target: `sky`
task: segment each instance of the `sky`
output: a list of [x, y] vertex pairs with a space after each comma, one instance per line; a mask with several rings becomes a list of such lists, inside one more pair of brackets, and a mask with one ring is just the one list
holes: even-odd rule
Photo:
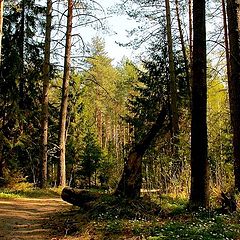
[[[115, 5], [122, 2], [122, 0], [93, 0], [91, 1], [99, 3], [104, 10], [104, 12], [98, 10], [92, 13], [99, 18], [106, 18], [103, 22], [102, 20], [103, 25], [107, 30], [100, 29], [100, 23], [95, 25], [99, 25], [99, 29], [94, 28], [89, 25], [87, 26], [79, 22], [79, 18], [75, 18], [73, 25], [73, 35], [72, 42], [73, 46], [72, 48], [72, 62], [73, 66], [77, 66], [81, 68], [81, 63], [77, 60], [73, 60], [73, 59], [77, 59], [78, 54], [82, 52], [83, 46], [90, 45], [92, 38], [97, 36], [102, 38], [105, 42], [105, 50], [108, 56], [113, 60], [112, 63], [115, 66], [119, 64], [123, 58], [127, 58], [132, 60], [138, 63], [138, 58], [136, 57], [139, 52], [129, 47], [123, 47], [116, 43], [118, 42], [122, 43], [126, 43], [130, 40], [127, 35], [127, 30], [132, 30], [137, 24], [134, 20], [125, 15], [115, 15], [109, 11]], [[54, 52], [52, 61], [59, 66], [63, 65], [64, 48], [62, 42], [64, 38], [65, 30], [58, 27], [57, 26], [54, 32], [53, 30], [52, 37], [56, 41], [53, 41], [53, 46]], [[56, 10], [55, 16], [56, 16], [54, 24], [58, 25], [61, 19], [61, 26], [66, 25], [66, 18], [60, 18], [58, 13]], [[57, 4], [53, 7], [57, 10], [62, 10], [64, 3], [60, 4]], [[40, 4], [44, 6], [46, 5], [46, 1], [40, 0], [35, 0]], [[80, 36], [82, 41], [77, 37]], [[81, 14], [80, 10], [77, 14]], [[79, 52], [76, 50], [79, 49]]]
[[[125, 30], [130, 30], [134, 28], [135, 25], [136, 27], [136, 22], [125, 15], [121, 16], [114, 16], [107, 18], [106, 22], [107, 26], [109, 29], [108, 33], [103, 33], [102, 29], [96, 30], [95, 31], [89, 28], [83, 36], [86, 42], [90, 42], [92, 37], [97, 36], [101, 37], [105, 40], [106, 52], [107, 52], [109, 57], [113, 59], [113, 63], [116, 64], [122, 60], [122, 58], [126, 57], [131, 59], [134, 60], [136, 54], [134, 50], [133, 50], [129, 47], [123, 47], [119, 46], [116, 42], [126, 43], [129, 40], [127, 36], [127, 31]], [[107, 16], [108, 9], [115, 5], [113, 4], [119, 3], [122, 1], [120, 0], [97, 0], [98, 3], [103, 7], [105, 11]]]

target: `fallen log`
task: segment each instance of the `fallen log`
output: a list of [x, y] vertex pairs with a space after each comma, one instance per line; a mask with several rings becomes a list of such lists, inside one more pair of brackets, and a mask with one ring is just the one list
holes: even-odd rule
[[89, 190], [83, 189], [79, 189], [67, 187], [66, 187], [62, 190], [61, 197], [63, 200], [76, 206], [83, 207], [88, 207], [92, 204], [91, 203], [99, 199], [102, 195], [102, 194], [97, 192], [93, 192]]

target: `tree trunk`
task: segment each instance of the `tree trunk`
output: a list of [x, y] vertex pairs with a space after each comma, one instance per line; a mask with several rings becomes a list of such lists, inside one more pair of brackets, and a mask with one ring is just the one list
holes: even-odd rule
[[3, 156], [3, 142], [1, 139], [0, 146], [0, 178], [4, 178], [4, 172], [5, 162]]
[[228, 34], [227, 17], [226, 11], [226, 7], [225, 0], [222, 0], [222, 6], [223, 20], [224, 34], [225, 50], [226, 54], [227, 70], [228, 85], [231, 85], [229, 84], [230, 82], [231, 71], [230, 60], [229, 43]]
[[101, 146], [102, 149], [103, 145], [103, 118], [102, 114], [103, 115], [99, 107], [97, 107], [96, 110], [96, 117], [97, 133], [99, 145]]
[[207, 102], [206, 66], [206, 34], [205, 11], [205, 0], [193, 0], [193, 27], [194, 31], [193, 46], [193, 65], [192, 70], [193, 74], [192, 97], [192, 111], [191, 134], [191, 183], [190, 206], [193, 208], [208, 207], [209, 203], [209, 168], [207, 156], [208, 152], [207, 133], [207, 122], [206, 118]]
[[189, 56], [190, 68], [189, 73], [190, 87], [192, 87], [192, 71], [193, 59], [193, 55], [192, 57], [193, 53], [193, 27], [192, 10], [192, 0], [189, 0], [188, 4], [189, 12]]
[[178, 153], [179, 137], [178, 139], [179, 132], [178, 117], [177, 96], [177, 92], [176, 79], [174, 61], [173, 45], [172, 38], [171, 22], [170, 5], [169, 0], [165, 0], [166, 8], [166, 12], [167, 32], [168, 52], [169, 62], [170, 85], [170, 112], [172, 127], [172, 132], [171, 130], [172, 136], [172, 149], [174, 161], [173, 172], [174, 174], [178, 172], [180, 168], [178, 158]]
[[129, 198], [136, 198], [140, 197], [140, 192], [142, 181], [142, 158], [144, 154], [152, 142], [159, 131], [162, 127], [166, 117], [167, 112], [165, 106], [163, 106], [163, 108], [158, 117], [156, 121], [151, 128], [147, 134], [142, 140], [142, 141], [137, 144], [133, 148], [130, 152], [124, 166], [124, 170], [121, 179], [115, 192], [115, 195], [118, 195], [122, 197]]
[[[18, 43], [19, 45], [19, 54], [21, 63], [21, 69], [19, 83], [19, 107], [21, 111], [25, 110], [25, 104], [24, 97], [25, 99], [24, 86], [25, 82], [24, 75], [24, 49], [25, 31], [25, 0], [22, 0], [21, 6], [22, 10], [21, 12], [20, 29], [20, 34]], [[21, 120], [20, 125], [21, 132], [23, 132], [23, 120], [22, 122]]]
[[66, 122], [67, 114], [68, 98], [69, 88], [70, 74], [71, 68], [70, 70], [71, 48], [71, 38], [72, 30], [73, 8], [73, 2], [72, 0], [68, 0], [68, 11], [67, 22], [66, 43], [65, 51], [64, 68], [64, 72], [62, 90], [62, 99], [61, 104], [60, 121], [59, 142], [59, 146], [60, 156], [59, 160], [58, 177], [58, 185], [61, 186], [65, 186], [66, 184], [65, 154], [66, 150], [65, 151], [66, 137]]
[[41, 171], [42, 169], [41, 177], [40, 182], [41, 180], [41, 188], [45, 188], [47, 185], [47, 165], [48, 153], [47, 155], [48, 149], [48, 115], [49, 117], [48, 108], [49, 89], [50, 73], [50, 55], [51, 35], [52, 13], [52, 2], [53, 1], [49, 0], [47, 2], [46, 22], [45, 43], [45, 53], [44, 57], [43, 74], [43, 89], [42, 110], [42, 134], [41, 165]]
[[0, 65], [1, 67], [2, 53], [1, 55], [2, 44], [3, 28], [3, 14], [4, 4], [4, 0], [0, 0]]
[[180, 38], [181, 44], [183, 55], [185, 67], [186, 77], [187, 86], [188, 90], [189, 100], [191, 100], [191, 87], [190, 83], [189, 66], [189, 62], [187, 56], [186, 49], [185, 45], [183, 32], [182, 28], [182, 24], [179, 11], [179, 1], [177, 0], [175, 0], [176, 12], [177, 17], [178, 27]]
[[240, 134], [240, 129], [239, 125], [240, 119], [240, 47], [239, 43], [240, 39], [240, 15], [239, 17], [240, 12], [239, 1], [235, 0], [227, 0], [228, 29], [229, 35], [230, 57], [230, 64], [231, 72], [230, 70], [229, 91], [230, 108], [231, 114], [231, 119], [233, 131], [233, 144], [234, 164], [235, 188], [240, 191]]

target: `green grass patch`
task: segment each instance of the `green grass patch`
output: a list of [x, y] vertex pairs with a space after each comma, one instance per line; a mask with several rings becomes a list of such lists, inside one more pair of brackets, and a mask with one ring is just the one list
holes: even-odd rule
[[237, 239], [240, 235], [240, 225], [234, 222], [234, 218], [240, 215], [236, 213], [235, 215], [214, 215], [207, 218], [195, 217], [194, 216], [192, 220], [184, 221], [180, 219], [177, 221], [170, 221], [162, 226], [158, 227], [152, 228], [152, 234], [146, 239], [152, 240], [169, 239], [173, 240], [176, 239], [207, 240], [232, 240]]
[[22, 184], [17, 184], [10, 188], [1, 188], [0, 191], [0, 198], [6, 198], [4, 199], [15, 198], [50, 198], [59, 197], [61, 193], [62, 189], [60, 188], [55, 188], [41, 189], [33, 187], [33, 185], [32, 184], [24, 183], [20, 183]]
[[20, 196], [18, 194], [14, 193], [4, 190], [0, 189], [0, 198], [5, 199], [11, 199], [20, 198]]

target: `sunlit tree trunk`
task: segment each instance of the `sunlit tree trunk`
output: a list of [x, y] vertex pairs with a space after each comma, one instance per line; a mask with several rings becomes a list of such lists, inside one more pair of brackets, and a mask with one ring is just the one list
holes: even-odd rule
[[42, 110], [42, 140], [41, 145], [42, 143], [41, 156], [41, 168], [42, 172], [40, 182], [42, 188], [45, 188], [47, 185], [47, 175], [48, 145], [48, 115], [49, 117], [48, 108], [49, 89], [50, 71], [50, 55], [51, 35], [52, 13], [52, 2], [53, 1], [49, 0], [47, 2], [46, 22], [45, 43], [45, 53], [44, 57], [43, 74], [43, 89]]
[[239, 192], [240, 190], [240, 131], [240, 73], [240, 15], [240, 4], [239, 0], [227, 0], [227, 5], [228, 27], [229, 36], [230, 56], [230, 67], [229, 92], [229, 99], [230, 103], [231, 119], [233, 131], [233, 143], [234, 165], [235, 183], [235, 187]]
[[66, 169], [65, 165], [66, 139], [66, 127], [67, 109], [68, 103], [69, 85], [71, 69], [70, 70], [71, 50], [72, 27], [73, 11], [73, 2], [72, 0], [68, 0], [68, 12], [67, 21], [66, 42], [65, 50], [64, 67], [63, 83], [62, 88], [62, 98], [61, 105], [60, 118], [59, 139], [59, 147], [60, 155], [59, 159], [58, 176], [58, 185], [61, 186], [65, 186], [66, 184]]
[[192, 111], [191, 134], [191, 183], [190, 206], [193, 208], [208, 207], [209, 201], [209, 168], [207, 156], [208, 154], [207, 129], [207, 121], [206, 117], [207, 105], [207, 95], [206, 72], [206, 33], [205, 10], [205, 0], [193, 0], [193, 62], [192, 71], [193, 75], [192, 94]]

